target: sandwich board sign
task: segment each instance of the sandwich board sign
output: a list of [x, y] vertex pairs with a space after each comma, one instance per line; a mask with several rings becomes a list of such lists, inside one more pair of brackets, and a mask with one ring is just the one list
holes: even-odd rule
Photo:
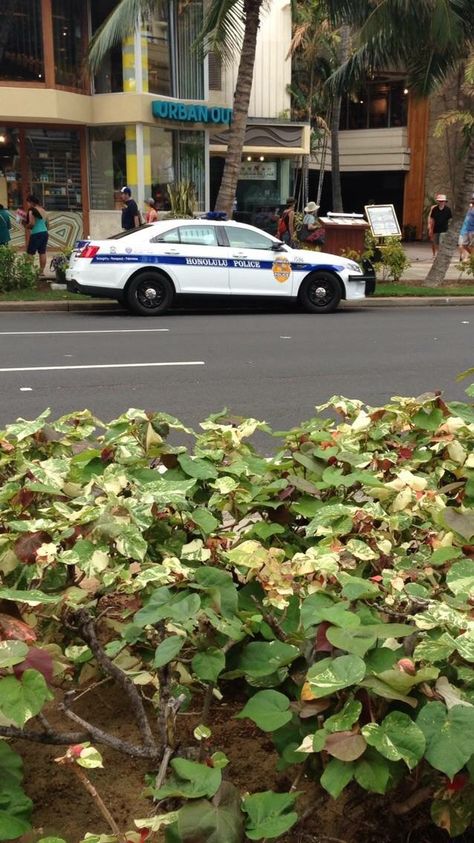
[[401, 232], [399, 224], [393, 204], [387, 204], [385, 205], [373, 205], [365, 206], [365, 210], [370, 227], [373, 235], [378, 238], [383, 238], [392, 236], [401, 237]]

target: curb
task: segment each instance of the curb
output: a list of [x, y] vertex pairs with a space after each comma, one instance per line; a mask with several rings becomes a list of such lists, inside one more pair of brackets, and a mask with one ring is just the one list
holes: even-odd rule
[[[124, 312], [124, 308], [119, 305], [116, 301], [103, 299], [80, 301], [39, 301], [14, 301], [0, 302], [0, 312], [88, 312], [92, 311], [99, 312]], [[341, 301], [342, 307], [346, 309], [401, 307], [429, 307], [452, 306], [467, 306], [474, 305], [474, 296], [440, 297], [376, 297], [352, 301]]]

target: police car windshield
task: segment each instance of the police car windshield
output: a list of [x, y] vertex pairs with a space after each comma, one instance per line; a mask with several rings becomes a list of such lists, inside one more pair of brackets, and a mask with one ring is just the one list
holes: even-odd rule
[[122, 231], [116, 234], [110, 236], [105, 239], [112, 239], [114, 240], [123, 238], [133, 234], [139, 231], [142, 231], [148, 228], [152, 227], [150, 223], [145, 223], [138, 227], [128, 230]]

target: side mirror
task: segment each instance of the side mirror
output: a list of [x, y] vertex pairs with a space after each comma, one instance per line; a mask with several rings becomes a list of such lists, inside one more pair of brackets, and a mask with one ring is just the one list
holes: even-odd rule
[[285, 244], [281, 241], [273, 241], [271, 249], [273, 250], [271, 251], [284, 251], [285, 249]]

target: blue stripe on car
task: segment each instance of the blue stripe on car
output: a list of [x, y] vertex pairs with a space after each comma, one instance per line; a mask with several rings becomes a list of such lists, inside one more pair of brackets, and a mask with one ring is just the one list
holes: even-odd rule
[[[270, 260], [257, 260], [214, 258], [208, 258], [175, 256], [129, 254], [98, 254], [91, 259], [91, 263], [98, 264], [110, 263], [119, 264], [135, 264], [139, 263], [165, 265], [174, 265], [217, 268], [241, 268], [271, 270], [278, 261]], [[305, 272], [315, 270], [344, 271], [344, 266], [324, 263], [312, 264], [291, 263], [292, 271]]]

